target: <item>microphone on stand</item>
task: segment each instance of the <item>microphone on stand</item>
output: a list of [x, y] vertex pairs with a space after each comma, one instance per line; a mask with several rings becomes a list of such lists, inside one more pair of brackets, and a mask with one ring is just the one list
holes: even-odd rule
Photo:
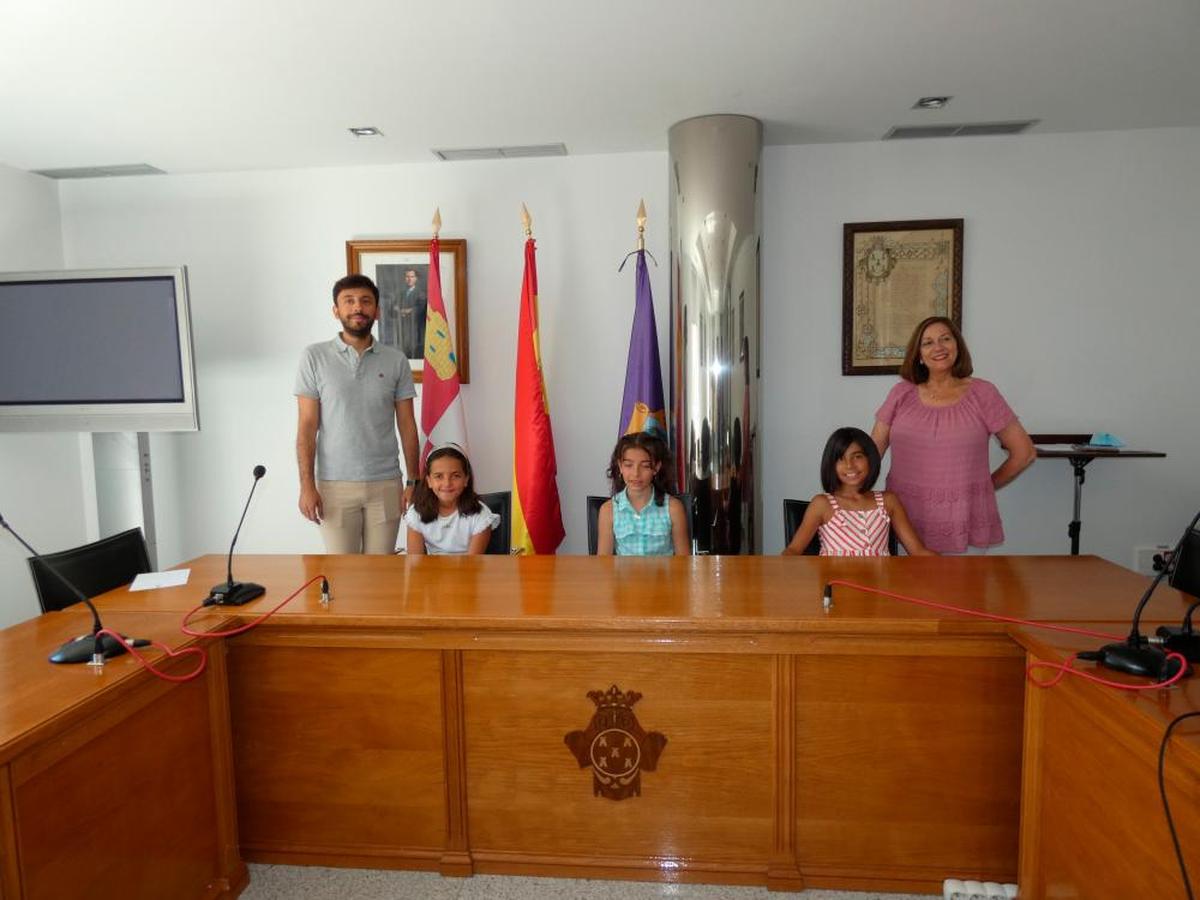
[[258, 464], [253, 470], [254, 481], [232, 541], [228, 558], [226, 582], [214, 585], [203, 605], [240, 606], [253, 600], [265, 593], [265, 588], [259, 584], [247, 582], [234, 582], [232, 572], [232, 561], [233, 551], [257, 483], [265, 474], [266, 470], [264, 466]]
[[97, 610], [88, 597], [21, 537], [0, 514], [0, 526], [9, 532], [33, 557], [62, 583], [80, 601], [92, 612], [93, 622], [91, 633], [73, 639], [61, 645], [49, 658], [50, 662], [58, 664], [73, 664], [84, 663], [102, 668], [105, 660], [127, 652], [127, 646], [146, 647], [150, 642], [144, 639], [131, 639], [122, 635], [120, 641], [109, 635], [98, 635], [103, 627]]
[[[1135, 610], [1129, 635], [1124, 642], [1105, 645], [1097, 651], [1078, 653], [1080, 658], [1098, 661], [1102, 665], [1115, 670], [1139, 676], [1150, 677], [1157, 681], [1169, 680], [1179, 672], [1181, 665], [1180, 660], [1168, 658], [1166, 652], [1140, 633], [1140, 618], [1145, 607], [1154, 591], [1167, 575], [1173, 565], [1169, 564], [1158, 573], [1145, 592]], [[1177, 561], [1185, 540], [1191, 533], [1200, 519], [1198, 512], [1183, 533], [1172, 554], [1172, 562]]]
[[[1193, 597], [1200, 597], [1200, 531], [1190, 530], [1167, 564], [1170, 571], [1168, 581], [1169, 585]], [[1180, 626], [1160, 626], [1155, 633], [1167, 651], [1180, 653], [1191, 662], [1200, 662], [1200, 632], [1195, 631], [1193, 625], [1193, 614], [1200, 605], [1200, 600], [1196, 600], [1189, 607]]]

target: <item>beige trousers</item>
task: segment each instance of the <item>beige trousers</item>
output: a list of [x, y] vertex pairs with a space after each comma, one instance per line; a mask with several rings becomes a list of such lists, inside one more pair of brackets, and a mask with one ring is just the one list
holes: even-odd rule
[[317, 487], [322, 499], [323, 513], [320, 528], [327, 554], [365, 553], [370, 554], [394, 554], [401, 518], [401, 502], [403, 487], [400, 479], [369, 482], [317, 481]]

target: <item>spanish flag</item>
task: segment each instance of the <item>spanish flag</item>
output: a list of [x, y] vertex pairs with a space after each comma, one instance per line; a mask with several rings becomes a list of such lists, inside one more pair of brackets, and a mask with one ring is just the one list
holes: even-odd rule
[[534, 239], [528, 238], [525, 245], [525, 264], [522, 288], [516, 366], [514, 448], [511, 545], [513, 554], [553, 554], [565, 536], [556, 481], [556, 457], [548, 403], [542, 369], [538, 329], [537, 278]]

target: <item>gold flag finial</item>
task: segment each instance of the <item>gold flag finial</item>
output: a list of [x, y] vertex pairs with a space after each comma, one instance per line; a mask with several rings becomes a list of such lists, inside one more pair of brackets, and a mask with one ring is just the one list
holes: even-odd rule
[[640, 200], [636, 219], [637, 225], [638, 239], [637, 250], [644, 250], [645, 246], [645, 240], [644, 236], [647, 217], [645, 206], [644, 198]]
[[439, 236], [440, 231], [442, 224], [442, 220], [440, 214], [440, 207], [437, 207], [432, 220], [432, 230], [435, 238]]
[[528, 210], [526, 205], [522, 202], [522, 212], [521, 217], [525, 232], [527, 238], [532, 236], [532, 218]]

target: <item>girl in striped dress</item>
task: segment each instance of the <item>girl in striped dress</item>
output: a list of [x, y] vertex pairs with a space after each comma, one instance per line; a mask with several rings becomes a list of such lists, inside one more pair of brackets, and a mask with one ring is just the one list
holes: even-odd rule
[[826, 492], [813, 497], [795, 534], [783, 553], [787, 555], [802, 555], [815, 534], [820, 537], [820, 556], [888, 556], [889, 531], [893, 530], [909, 555], [937, 555], [923, 545], [897, 496], [890, 491], [871, 491], [878, 476], [881, 464], [879, 452], [872, 438], [859, 428], [844, 427], [836, 430], [827, 441], [821, 462], [821, 482]]

